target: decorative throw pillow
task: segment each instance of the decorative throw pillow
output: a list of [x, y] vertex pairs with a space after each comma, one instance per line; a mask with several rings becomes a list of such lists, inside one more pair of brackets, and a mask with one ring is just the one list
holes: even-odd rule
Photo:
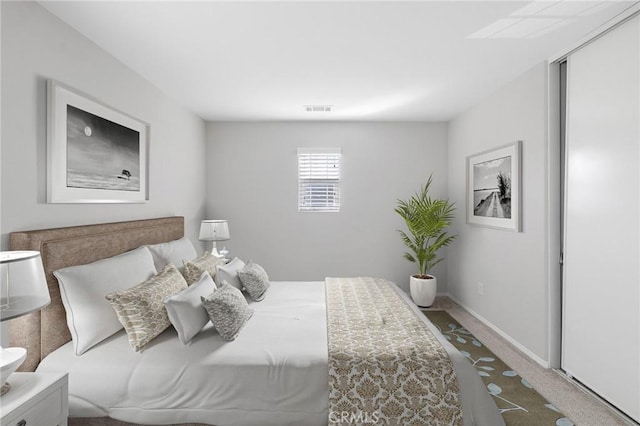
[[238, 271], [238, 276], [243, 286], [247, 291], [252, 299], [255, 301], [260, 301], [264, 299], [267, 290], [269, 286], [269, 278], [265, 270], [259, 265], [249, 261], [245, 266], [245, 267]]
[[222, 264], [218, 265], [217, 269], [217, 273], [216, 282], [219, 284], [226, 280], [230, 285], [235, 286], [238, 290], [242, 290], [242, 284], [238, 276], [238, 271], [245, 267], [245, 263], [241, 260], [236, 257], [225, 265], [226, 264]]
[[223, 260], [212, 255], [208, 252], [205, 252], [201, 257], [188, 261], [184, 263], [184, 270], [182, 271], [187, 282], [190, 285], [199, 279], [203, 272], [207, 271], [212, 278], [214, 278], [216, 274], [216, 267], [221, 264], [223, 264]]
[[231, 341], [235, 339], [243, 327], [253, 314], [253, 310], [249, 306], [245, 298], [239, 290], [224, 280], [219, 288], [210, 295], [201, 299], [212, 323], [223, 339]]
[[168, 316], [171, 323], [177, 331], [179, 339], [183, 344], [187, 344], [193, 337], [199, 333], [209, 320], [208, 314], [202, 303], [201, 298], [209, 295], [216, 290], [216, 286], [208, 272], [201, 273], [200, 279], [179, 293], [164, 300], [164, 304], [167, 310]]
[[174, 295], [187, 287], [187, 283], [174, 265], [169, 264], [161, 272], [136, 286], [129, 289], [112, 293], [105, 296], [115, 310], [119, 320], [124, 327], [129, 339], [130, 346], [137, 352], [166, 329], [170, 324], [167, 312], [163, 302], [166, 298]]
[[153, 257], [154, 263], [157, 271], [162, 271], [169, 263], [176, 265], [180, 270], [180, 266], [186, 261], [193, 259], [197, 257], [197, 253], [190, 240], [186, 237], [182, 237], [182, 238], [164, 243], [151, 245], [147, 245]]
[[81, 355], [95, 345], [122, 329], [122, 325], [108, 302], [104, 298], [105, 294], [120, 290], [124, 290], [150, 278], [157, 273], [151, 253], [147, 247], [140, 247], [134, 250], [88, 264], [59, 269], [54, 273], [60, 285], [61, 297], [66, 313], [67, 324], [72, 337], [75, 354]]

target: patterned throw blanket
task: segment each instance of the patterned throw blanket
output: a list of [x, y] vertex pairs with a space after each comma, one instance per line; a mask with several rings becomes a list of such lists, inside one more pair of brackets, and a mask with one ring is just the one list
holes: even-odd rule
[[445, 350], [425, 324], [404, 301], [388, 281], [374, 278], [326, 278], [326, 287], [329, 361], [329, 425], [367, 424], [392, 425], [459, 425], [463, 423], [459, 397], [459, 388], [452, 364]]

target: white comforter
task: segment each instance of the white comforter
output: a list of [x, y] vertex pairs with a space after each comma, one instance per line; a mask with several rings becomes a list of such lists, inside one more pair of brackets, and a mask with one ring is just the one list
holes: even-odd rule
[[[327, 425], [328, 385], [325, 295], [323, 282], [273, 282], [263, 302], [250, 304], [256, 312], [234, 342], [223, 341], [209, 323], [187, 346], [181, 344], [174, 329], [170, 327], [141, 353], [132, 351], [123, 330], [80, 356], [75, 356], [70, 342], [44, 358], [37, 371], [69, 371], [69, 417], [108, 417], [140, 424], [205, 423], [219, 425]], [[495, 405], [475, 371], [464, 357], [445, 340], [441, 338], [446, 349], [451, 354], [462, 392], [461, 396], [465, 424], [494, 425], [503, 424]]]

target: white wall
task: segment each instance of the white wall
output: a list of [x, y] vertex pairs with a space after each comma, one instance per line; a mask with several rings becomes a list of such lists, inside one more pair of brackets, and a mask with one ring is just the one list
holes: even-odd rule
[[[548, 347], [549, 341], [548, 322], [549, 308], [548, 285], [548, 248], [547, 177], [548, 173], [547, 112], [547, 65], [540, 64], [504, 87], [479, 104], [449, 122], [449, 168], [448, 172], [449, 198], [460, 206], [465, 206], [466, 171], [465, 164], [466, 156], [518, 140], [523, 140], [522, 162], [522, 232], [517, 233], [473, 226], [466, 224], [464, 209], [459, 208], [455, 222], [455, 230], [459, 235], [459, 241], [448, 250], [448, 288], [452, 296], [517, 342], [519, 346], [543, 364], [549, 361]], [[484, 283], [484, 296], [477, 294], [478, 282]]]
[[[233, 256], [252, 260], [264, 266], [273, 280], [322, 280], [326, 276], [378, 276], [393, 280], [406, 290], [409, 276], [418, 268], [401, 257], [406, 250], [396, 231], [404, 226], [402, 220], [394, 211], [397, 199], [411, 196], [433, 172], [434, 196], [445, 197], [447, 189], [447, 137], [446, 124], [402, 123], [320, 122], [276, 123], [209, 123], [207, 151], [208, 179], [206, 214], [209, 219], [229, 219], [231, 238], [227, 245]], [[341, 211], [337, 213], [298, 213], [297, 208], [297, 147], [342, 147]], [[446, 268], [443, 263], [432, 271], [439, 277], [439, 291], [446, 292]]]
[[[175, 215], [185, 215], [187, 235], [196, 243], [200, 219], [204, 216], [205, 174], [205, 122], [166, 97], [162, 92], [37, 4], [32, 2], [2, 2], [2, 79], [1, 216], [2, 248], [8, 249], [8, 233], [13, 231]], [[134, 116], [150, 125], [149, 178], [149, 202], [142, 204], [46, 204], [46, 79], [53, 79], [92, 96], [105, 104]]]

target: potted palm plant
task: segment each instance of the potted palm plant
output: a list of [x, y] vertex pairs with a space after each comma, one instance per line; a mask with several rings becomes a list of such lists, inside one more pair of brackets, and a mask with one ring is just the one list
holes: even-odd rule
[[410, 290], [412, 298], [419, 307], [427, 307], [432, 305], [436, 295], [437, 285], [436, 277], [429, 275], [429, 271], [443, 259], [437, 256], [439, 250], [449, 245], [456, 237], [455, 235], [448, 235], [445, 229], [451, 225], [455, 209], [454, 205], [447, 200], [433, 199], [428, 195], [432, 179], [431, 175], [422, 189], [406, 201], [398, 200], [395, 211], [404, 219], [408, 229], [408, 233], [398, 230], [403, 241], [410, 251], [405, 253], [404, 257], [411, 262], [418, 264], [418, 273], [410, 277]]

